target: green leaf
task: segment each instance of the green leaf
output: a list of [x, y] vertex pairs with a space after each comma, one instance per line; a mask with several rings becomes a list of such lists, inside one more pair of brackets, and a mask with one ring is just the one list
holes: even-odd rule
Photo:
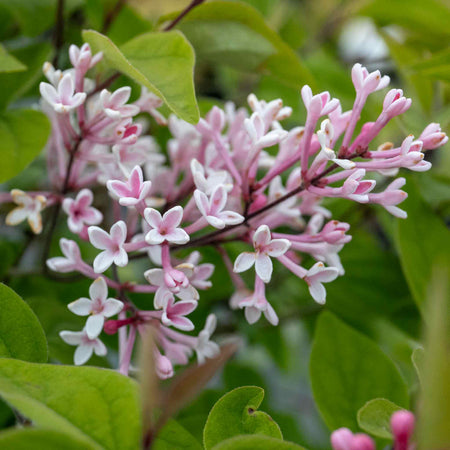
[[[42, 33], [53, 25], [55, 20], [56, 14], [57, 0], [0, 0], [0, 5], [4, 6], [12, 14], [19, 25], [23, 33], [27, 36], [36, 36]], [[82, 4], [83, 0], [68, 0], [64, 2], [64, 14], [66, 17]]]
[[199, 57], [208, 60], [213, 63], [224, 63], [238, 69], [252, 71], [256, 69], [261, 72], [271, 74], [283, 82], [298, 88], [306, 83], [314, 85], [314, 81], [299, 57], [266, 23], [263, 17], [257, 10], [250, 6], [239, 2], [219, 1], [204, 3], [193, 10], [180, 22], [179, 27], [192, 43]]
[[213, 407], [208, 417], [204, 430], [204, 445], [207, 450], [211, 449], [220, 442], [237, 435], [246, 434], [260, 434], [271, 437], [282, 439], [282, 433], [278, 426], [269, 415], [261, 411], [257, 411], [264, 397], [264, 389], [254, 386], [248, 386], [235, 389], [224, 395]]
[[12, 429], [0, 433], [0, 448], [3, 450], [62, 450], [90, 450], [95, 448], [87, 443], [68, 434], [53, 430], [46, 430], [30, 428]]
[[435, 0], [427, 0], [426, 6], [422, 0], [373, 0], [362, 5], [364, 5], [359, 12], [364, 15], [372, 17], [377, 23], [383, 26], [385, 25], [394, 24], [402, 26], [414, 33], [418, 33], [424, 39], [428, 39], [432, 38], [439, 42], [442, 39], [448, 39], [450, 36], [450, 28], [447, 26], [450, 21], [450, 8], [443, 1]]
[[380, 438], [392, 439], [392, 436], [390, 424], [390, 420], [393, 413], [399, 410], [402, 410], [402, 408], [386, 399], [378, 398], [369, 401], [358, 411], [357, 416], [358, 425], [366, 432]]
[[368, 401], [376, 397], [387, 398], [404, 407], [408, 407], [408, 396], [407, 387], [398, 370], [391, 360], [387, 357], [373, 341], [351, 328], [329, 312], [323, 312], [318, 319], [310, 360], [310, 375], [314, 399], [323, 418], [328, 427], [332, 430], [342, 427], [348, 427], [354, 431], [358, 430], [356, 415], [359, 409]]
[[0, 153], [2, 160], [0, 167], [0, 182], [6, 181], [19, 173], [41, 152], [47, 141], [50, 131], [50, 124], [47, 118], [42, 112], [32, 110], [20, 109], [6, 112], [0, 115], [0, 136], [1, 148]]
[[156, 439], [152, 444], [152, 450], [203, 450], [201, 444], [182, 426], [177, 422], [173, 420], [169, 420], [158, 434]]
[[11, 289], [4, 284], [0, 284], [0, 357], [14, 358], [32, 362], [45, 362], [47, 359], [47, 345], [44, 332], [36, 316], [27, 304]]
[[266, 436], [258, 435], [240, 435], [226, 440], [213, 447], [213, 450], [286, 450], [305, 450], [304, 448], [294, 443]]
[[413, 352], [411, 356], [411, 359], [421, 384], [423, 383], [423, 375], [425, 356], [425, 352], [423, 348], [421, 347], [417, 347]]
[[[0, 85], [2, 88], [0, 91], [0, 108], [4, 108], [8, 104], [25, 94], [29, 89], [33, 87], [42, 76], [42, 71], [43, 63], [51, 58], [52, 47], [49, 43], [43, 42], [39, 42], [12, 50], [11, 54], [24, 65], [29, 69], [22, 72], [8, 73], [0, 73]], [[33, 91], [33, 95], [37, 95], [38, 91], [37, 88]]]
[[2, 45], [0, 45], [0, 72], [18, 72], [26, 70], [26, 66], [23, 64], [13, 56], [6, 51]]
[[164, 100], [172, 111], [181, 118], [192, 123], [197, 123], [199, 116], [193, 83], [194, 53], [192, 47], [183, 35], [177, 31], [158, 33], [145, 33], [125, 43], [120, 49], [108, 38], [93, 30], [87, 30], [82, 33], [83, 39], [89, 43], [95, 52], [102, 51], [104, 55], [104, 60], [109, 68], [117, 70], [146, 87]]
[[408, 220], [398, 220], [396, 224], [395, 240], [400, 256], [401, 265], [412, 294], [420, 310], [424, 314], [425, 301], [428, 287], [431, 281], [432, 269], [437, 259], [443, 266], [450, 267], [450, 232], [441, 220], [422, 199], [414, 181], [408, 183], [408, 199], [402, 204], [408, 215]]
[[16, 360], [0, 359], [0, 394], [7, 402], [40, 427], [63, 432], [81, 440], [92, 447], [98, 449], [136, 450], [139, 446], [141, 430], [140, 402], [137, 384], [132, 379], [123, 376], [114, 371], [89, 367], [74, 367], [27, 363]]
[[428, 58], [424, 60], [422, 59], [418, 62], [410, 66], [410, 69], [420, 75], [436, 79], [440, 79], [450, 81], [450, 49], [447, 49], [440, 51], [433, 54]]

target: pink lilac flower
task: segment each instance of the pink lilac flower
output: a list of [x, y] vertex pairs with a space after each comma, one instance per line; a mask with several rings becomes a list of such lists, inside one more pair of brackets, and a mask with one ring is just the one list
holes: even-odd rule
[[341, 428], [334, 431], [331, 435], [331, 443], [333, 450], [375, 450], [375, 445], [373, 441], [370, 437], [365, 434], [361, 433], [354, 434], [347, 428]]
[[64, 257], [57, 257], [51, 258], [46, 261], [47, 266], [52, 270], [56, 272], [65, 273], [75, 271], [79, 267], [82, 262], [80, 251], [78, 244], [74, 241], [63, 238], [61, 238], [60, 243], [60, 247]]
[[245, 271], [255, 265], [255, 269], [258, 276], [266, 283], [270, 281], [273, 269], [273, 265], [270, 257], [278, 257], [284, 254], [289, 248], [291, 244], [287, 239], [272, 239], [269, 227], [266, 225], [261, 225], [254, 234], [253, 241], [255, 252], [242, 252], [237, 258], [234, 265], [234, 271], [238, 273]]
[[101, 51], [95, 55], [93, 57], [91, 51], [89, 44], [85, 43], [80, 48], [75, 45], [71, 45], [69, 48], [69, 57], [72, 64], [75, 68], [79, 70], [84, 74], [87, 70], [91, 68], [95, 65], [101, 60], [103, 55]]
[[149, 194], [152, 185], [151, 181], [144, 181], [142, 170], [139, 166], [135, 166], [126, 182], [123, 182], [119, 180], [109, 180], [107, 183], [107, 188], [114, 196], [118, 198], [119, 203], [123, 206], [131, 207], [136, 205], [141, 202], [144, 202]]
[[194, 329], [194, 324], [188, 318], [184, 317], [189, 314], [197, 308], [197, 301], [190, 300], [174, 302], [176, 301], [172, 293], [168, 292], [161, 318], [162, 323], [167, 326], [172, 326], [183, 331], [190, 331]]
[[45, 196], [39, 195], [32, 197], [18, 189], [12, 189], [11, 194], [12, 200], [19, 206], [9, 212], [6, 218], [6, 224], [12, 226], [17, 225], [26, 219], [34, 234], [40, 234], [42, 231], [42, 223], [41, 212], [45, 207], [47, 202]]
[[336, 279], [339, 273], [338, 269], [334, 267], [325, 267], [323, 263], [319, 261], [312, 266], [307, 272], [303, 279], [307, 282], [310, 294], [316, 302], [320, 304], [324, 304], [326, 299], [326, 291], [322, 283], [330, 282]]
[[171, 362], [167, 357], [163, 355], [158, 351], [156, 352], [155, 353], [155, 360], [156, 372], [159, 378], [163, 380], [167, 379], [172, 377], [174, 372], [172, 363]]
[[412, 450], [414, 447], [410, 441], [414, 431], [415, 423], [415, 419], [414, 414], [409, 411], [404, 410], [400, 410], [393, 413], [390, 420], [391, 427], [392, 433], [394, 437], [394, 450]]
[[244, 221], [244, 217], [238, 213], [233, 211], [222, 211], [227, 202], [227, 191], [223, 185], [218, 185], [211, 194], [210, 198], [204, 193], [197, 189], [194, 193], [194, 197], [198, 208], [202, 215], [210, 225], [216, 228], [221, 229], [228, 225], [232, 225], [241, 223]]
[[407, 213], [403, 210], [396, 206], [398, 204], [404, 201], [407, 197], [407, 193], [399, 189], [406, 184], [406, 180], [402, 177], [396, 179], [386, 187], [385, 191], [381, 193], [369, 194], [369, 201], [372, 203], [376, 203], [382, 205], [388, 212], [397, 217], [403, 219], [407, 218]]
[[77, 346], [74, 355], [74, 361], [75, 365], [83, 365], [90, 359], [93, 353], [99, 356], [105, 356], [107, 352], [106, 347], [98, 337], [90, 338], [87, 333], [86, 329], [79, 332], [67, 331], [61, 331], [60, 336], [67, 344]]
[[156, 209], [150, 208], [145, 209], [144, 214], [145, 219], [152, 228], [146, 235], [145, 238], [146, 242], [152, 245], [162, 244], [163, 242], [167, 242], [177, 244], [186, 244], [189, 240], [189, 236], [183, 229], [178, 227], [182, 221], [183, 215], [183, 208], [180, 206], [175, 206], [162, 215]]
[[232, 188], [233, 187], [230, 176], [228, 172], [224, 170], [216, 171], [212, 169], [205, 169], [203, 165], [199, 163], [196, 159], [193, 159], [190, 164], [190, 166], [194, 182], [198, 190], [199, 190], [207, 195], [211, 195], [213, 191], [216, 187], [220, 185], [224, 186], [228, 193]]
[[105, 114], [111, 119], [121, 119], [134, 116], [139, 113], [139, 107], [135, 105], [126, 105], [129, 99], [131, 94], [131, 88], [127, 86], [118, 89], [112, 93], [105, 89], [100, 93], [100, 100], [103, 106]]
[[89, 227], [88, 231], [90, 242], [94, 247], [103, 251], [97, 255], [94, 261], [93, 266], [95, 273], [102, 273], [108, 269], [113, 263], [120, 267], [125, 267], [128, 263], [128, 256], [123, 246], [127, 236], [127, 228], [125, 222], [119, 221], [112, 226], [109, 233], [96, 226]]
[[141, 112], [144, 111], [149, 113], [156, 121], [159, 125], [163, 126], [167, 125], [167, 119], [156, 109], [163, 105], [163, 101], [157, 96], [151, 92], [144, 86], [142, 86], [141, 91], [141, 95], [135, 103], [139, 108]]
[[86, 323], [85, 328], [87, 334], [90, 339], [93, 339], [101, 333], [106, 318], [112, 317], [120, 312], [124, 306], [122, 302], [114, 298], [107, 298], [108, 294], [108, 287], [103, 277], [98, 277], [91, 285], [89, 289], [90, 298], [81, 298], [73, 302], [68, 305], [69, 310], [75, 314], [81, 316], [89, 316]]
[[62, 204], [63, 211], [68, 215], [68, 228], [74, 233], [80, 233], [85, 226], [98, 224], [103, 220], [103, 215], [96, 208], [92, 207], [93, 195], [89, 189], [82, 189], [77, 195], [75, 199], [65, 198]]
[[204, 363], [207, 358], [212, 358], [219, 354], [220, 350], [219, 346], [215, 342], [211, 341], [211, 337], [214, 332], [216, 328], [217, 323], [217, 319], [214, 314], [210, 314], [207, 318], [204, 329], [199, 333], [195, 346], [195, 350], [197, 355], [198, 362], [200, 365]]
[[86, 93], [82, 92], [75, 93], [74, 81], [69, 73], [63, 76], [56, 89], [50, 84], [43, 82], [40, 83], [40, 92], [42, 96], [57, 113], [67, 113], [77, 108], [82, 105], [86, 98]]

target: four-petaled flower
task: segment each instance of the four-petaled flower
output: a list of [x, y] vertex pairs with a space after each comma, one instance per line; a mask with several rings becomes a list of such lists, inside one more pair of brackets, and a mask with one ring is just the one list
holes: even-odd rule
[[46, 204], [46, 199], [43, 195], [38, 195], [34, 197], [29, 196], [24, 192], [18, 189], [13, 189], [11, 192], [12, 199], [18, 206], [9, 213], [6, 218], [6, 224], [12, 226], [16, 225], [25, 220], [27, 220], [34, 234], [40, 234], [42, 231], [42, 223], [41, 212], [44, 208]]
[[93, 266], [95, 273], [102, 273], [110, 267], [113, 263], [120, 267], [125, 267], [128, 263], [128, 257], [127, 253], [123, 247], [127, 236], [127, 228], [125, 222], [119, 221], [110, 228], [110, 234], [95, 225], [88, 228], [89, 239], [91, 243], [95, 248], [103, 250], [102, 252], [98, 254], [94, 260]]
[[161, 216], [160, 212], [152, 208], [145, 209], [144, 214], [145, 219], [152, 228], [146, 235], [145, 238], [146, 242], [153, 246], [164, 242], [168, 242], [176, 244], [186, 244], [189, 240], [189, 235], [182, 229], [178, 227], [183, 219], [183, 208], [180, 206], [175, 206]]
[[322, 283], [330, 282], [336, 279], [339, 274], [338, 268], [332, 267], [325, 267], [322, 262], [317, 262], [309, 269], [304, 277], [303, 277], [308, 285], [310, 293], [313, 298], [316, 302], [320, 304], [324, 304], [326, 299], [326, 291]]
[[209, 224], [218, 229], [222, 229], [227, 225], [232, 225], [241, 223], [245, 220], [243, 216], [233, 211], [223, 211], [227, 201], [227, 191], [223, 185], [219, 185], [213, 191], [210, 198], [203, 192], [197, 189], [194, 193], [194, 197], [198, 208], [201, 213], [206, 219]]
[[105, 319], [113, 316], [117, 314], [122, 310], [124, 306], [122, 302], [114, 298], [107, 298], [108, 294], [108, 287], [103, 277], [98, 277], [91, 285], [89, 289], [90, 298], [83, 297], [73, 302], [68, 305], [69, 310], [75, 314], [81, 316], [89, 316], [86, 322], [85, 329], [87, 334], [90, 339], [93, 339], [99, 335], [102, 331]]
[[130, 175], [128, 181], [124, 182], [117, 180], [109, 180], [107, 183], [108, 190], [116, 196], [119, 200], [120, 205], [129, 207], [137, 205], [140, 202], [145, 200], [149, 193], [151, 188], [151, 181], [143, 181], [143, 173], [141, 167], [135, 166]]
[[78, 244], [74, 241], [62, 238], [60, 240], [60, 248], [65, 257], [55, 257], [48, 259], [46, 263], [48, 267], [52, 270], [56, 272], [65, 273], [73, 271], [77, 269], [82, 262], [80, 251]]
[[220, 350], [219, 346], [214, 342], [210, 340], [211, 337], [215, 330], [217, 324], [217, 320], [215, 314], [210, 314], [207, 318], [204, 329], [199, 333], [196, 343], [195, 348], [197, 355], [198, 363], [203, 364], [207, 358], [212, 358], [219, 354]]
[[139, 113], [139, 107], [135, 105], [128, 105], [126, 104], [130, 97], [131, 93], [131, 88], [127, 86], [118, 89], [113, 93], [112, 93], [105, 89], [101, 92], [100, 97], [101, 102], [103, 106], [105, 114], [112, 119], [118, 119], [130, 117], [134, 116]]
[[180, 301], [176, 302], [173, 294], [166, 290], [166, 300], [161, 319], [162, 323], [167, 326], [172, 326], [184, 331], [190, 331], [194, 329], [194, 325], [190, 319], [184, 317], [194, 311], [197, 306], [197, 302], [192, 300]]
[[254, 264], [257, 275], [266, 283], [270, 281], [273, 269], [273, 265], [270, 257], [278, 257], [284, 254], [289, 248], [291, 244], [287, 239], [272, 239], [269, 227], [266, 225], [261, 225], [256, 231], [253, 236], [253, 241], [255, 252], [242, 252], [237, 258], [234, 265], [234, 271], [238, 273], [248, 270]]
[[77, 346], [74, 356], [74, 361], [75, 365], [81, 365], [87, 362], [94, 353], [99, 356], [105, 356], [107, 352], [106, 347], [98, 337], [91, 339], [88, 335], [85, 328], [81, 332], [66, 331], [61, 331], [60, 336], [67, 344]]
[[77, 108], [82, 105], [86, 98], [86, 93], [82, 92], [74, 93], [75, 89], [73, 80], [71, 75], [67, 73], [63, 77], [56, 88], [51, 85], [51, 84], [43, 82], [40, 83], [40, 92], [42, 96], [57, 113], [67, 113]]
[[96, 225], [100, 223], [103, 217], [100, 211], [91, 206], [93, 199], [93, 193], [88, 189], [82, 189], [77, 195], [75, 199], [69, 198], [65, 198], [62, 204], [63, 211], [68, 215], [68, 228], [74, 233], [80, 233], [86, 225]]

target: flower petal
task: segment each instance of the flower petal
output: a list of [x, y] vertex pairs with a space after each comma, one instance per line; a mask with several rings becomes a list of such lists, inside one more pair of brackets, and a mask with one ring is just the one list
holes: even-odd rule
[[246, 252], [240, 253], [235, 261], [233, 271], [237, 273], [243, 272], [249, 269], [255, 263], [256, 255], [255, 253]]
[[103, 277], [99, 277], [90, 285], [89, 289], [89, 293], [90, 297], [93, 301], [98, 300], [99, 300], [103, 303], [106, 299], [108, 294], [108, 288], [105, 280]]
[[104, 323], [104, 316], [100, 314], [94, 314], [89, 317], [86, 322], [85, 329], [89, 339], [93, 339], [97, 337], [102, 332]]
[[103, 314], [103, 316], [108, 318], [117, 314], [122, 310], [124, 306], [123, 302], [117, 299], [112, 298], [108, 298], [105, 302], [102, 314]]
[[94, 258], [93, 266], [95, 273], [102, 273], [104, 272], [113, 264], [114, 260], [114, 254], [113, 254], [107, 250], [105, 250], [96, 256], [95, 260]]
[[82, 365], [86, 363], [90, 358], [92, 356], [93, 350], [94, 350], [92, 345], [83, 344], [79, 346], [78, 346], [74, 354], [74, 361], [75, 365]]
[[92, 301], [89, 299], [84, 297], [68, 304], [68, 309], [73, 313], [79, 316], [85, 316], [90, 314], [92, 309]]
[[270, 257], [264, 254], [260, 254], [256, 257], [255, 264], [255, 269], [258, 276], [267, 284], [270, 280], [272, 275], [273, 269], [273, 265]]

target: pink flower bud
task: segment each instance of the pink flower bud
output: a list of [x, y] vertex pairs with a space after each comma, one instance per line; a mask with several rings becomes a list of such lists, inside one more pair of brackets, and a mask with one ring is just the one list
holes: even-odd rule
[[155, 364], [156, 362], [156, 369], [158, 376], [162, 379], [167, 379], [173, 376], [173, 368], [172, 364], [168, 358], [167, 357], [160, 354], [157, 354], [155, 360], [156, 358]]
[[331, 435], [331, 443], [333, 450], [351, 450], [351, 445], [353, 438], [353, 434], [350, 429], [346, 428], [341, 428], [334, 431]]
[[413, 433], [415, 424], [415, 418], [413, 413], [405, 410], [401, 410], [394, 413], [391, 417], [391, 426], [392, 432], [394, 436], [394, 450], [407, 450], [409, 441]]
[[350, 448], [350, 450], [375, 450], [375, 445], [373, 440], [367, 435], [362, 433], [358, 433], [353, 436], [352, 442]]

